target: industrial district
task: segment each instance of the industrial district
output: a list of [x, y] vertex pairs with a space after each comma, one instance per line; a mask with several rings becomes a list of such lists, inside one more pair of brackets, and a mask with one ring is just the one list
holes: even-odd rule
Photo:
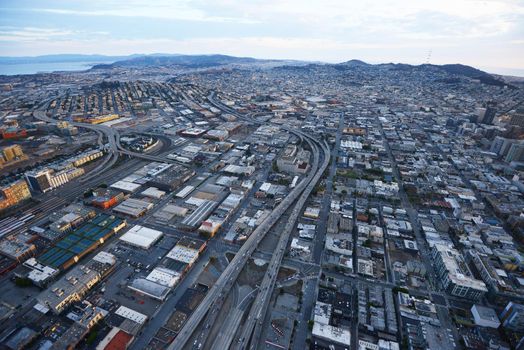
[[412, 66], [397, 64], [372, 65], [355, 60], [339, 64], [312, 64], [257, 60], [211, 63], [204, 64], [134, 66], [130, 64], [97, 67], [81, 72], [61, 72], [0, 77], [0, 349], [138, 349], [280, 350], [524, 349], [524, 85], [463, 66]]

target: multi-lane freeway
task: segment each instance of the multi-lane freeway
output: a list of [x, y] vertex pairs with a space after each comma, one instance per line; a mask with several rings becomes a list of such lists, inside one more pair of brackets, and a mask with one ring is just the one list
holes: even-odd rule
[[[214, 304], [222, 302], [231, 288], [234, 284], [243, 268], [251, 257], [258, 246], [267, 233], [279, 220], [292, 204], [298, 203], [292, 213], [296, 218], [289, 220], [294, 222], [307, 198], [326, 168], [329, 161], [329, 153], [327, 145], [322, 143], [308, 135], [295, 130], [287, 130], [308, 141], [311, 147], [314, 159], [312, 168], [309, 173], [252, 233], [226, 268], [217, 281], [208, 292], [203, 300], [187, 321], [173, 342], [169, 345], [168, 349], [181, 349], [186, 345], [201, 322]], [[264, 307], [267, 298], [265, 293], [271, 294], [286, 245], [288, 240], [282, 239], [276, 250], [277, 258], [271, 260], [266, 276], [260, 289], [264, 296], [260, 300], [256, 310], [257, 316], [255, 320], [263, 319]], [[208, 98], [212, 104], [226, 112], [232, 113], [249, 123], [253, 123], [253, 121], [214, 100], [212, 94]], [[319, 164], [321, 155], [319, 150], [322, 150], [324, 161], [320, 167]]]
[[320, 151], [317, 146], [313, 142], [306, 138], [312, 149], [314, 154], [313, 169], [318, 169], [313, 178], [306, 187], [295, 206], [291, 214], [281, 235], [260, 287], [260, 291], [257, 296], [255, 301], [252, 305], [247, 318], [244, 323], [242, 332], [238, 341], [233, 347], [239, 349], [256, 349], [259, 341], [263, 323], [266, 313], [274, 288], [277, 275], [291, 234], [295, 226], [296, 221], [301, 213], [302, 209], [314, 187], [317, 184], [328, 165], [330, 159], [328, 146], [324, 143], [320, 143], [324, 157], [322, 164], [319, 168], [320, 156]]
[[[246, 264], [257, 247], [269, 230], [273, 227], [283, 214], [298, 198], [312, 180], [316, 177], [318, 170], [310, 172], [308, 176], [297, 185], [293, 190], [268, 216], [253, 232], [243, 245], [217, 281], [208, 292], [203, 300], [186, 323], [178, 335], [167, 349], [181, 349], [188, 341], [210, 308], [213, 304], [222, 300], [238, 277], [242, 269]], [[319, 157], [317, 149], [317, 153], [314, 157]]]

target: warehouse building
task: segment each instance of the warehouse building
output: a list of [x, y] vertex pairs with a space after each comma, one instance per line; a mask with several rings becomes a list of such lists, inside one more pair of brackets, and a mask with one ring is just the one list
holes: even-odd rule
[[41, 264], [34, 258], [30, 258], [24, 262], [23, 267], [28, 270], [22, 277], [28, 278], [35, 285], [42, 288], [48, 283], [55, 277], [59, 274], [59, 270]]
[[120, 237], [120, 240], [130, 245], [138, 247], [144, 249], [148, 249], [160, 239], [163, 235], [162, 231], [159, 231], [138, 225], [136, 225], [130, 229], [130, 230]]
[[318, 338], [341, 345], [346, 345], [350, 344], [350, 332], [349, 330], [337, 327], [327, 324], [323, 324], [315, 322], [313, 326], [312, 335]]
[[93, 209], [85, 207], [80, 204], [72, 204], [67, 207], [55, 213], [51, 214], [48, 218], [51, 223], [48, 230], [38, 234], [52, 241], [54, 241], [65, 233], [69, 232], [78, 227], [86, 221], [95, 217], [96, 213]]
[[255, 170], [256, 170], [254, 166], [246, 166], [234, 165], [230, 164], [223, 168], [222, 171], [229, 174], [238, 175], [249, 176], [253, 174]]
[[165, 299], [171, 290], [172, 289], [168, 287], [143, 278], [136, 278], [128, 287], [128, 288], [135, 291], [139, 293], [161, 301], [165, 300]]
[[86, 294], [91, 289], [104, 277], [111, 272], [116, 262], [116, 258], [108, 259], [109, 253], [104, 253], [102, 258], [98, 258], [98, 255], [86, 264], [77, 266], [63, 277], [37, 296], [37, 301], [39, 305], [38, 309], [44, 311], [49, 310], [58, 315], [74, 302], [81, 301]]
[[204, 137], [209, 139], [218, 141], [222, 141], [226, 140], [229, 136], [229, 132], [226, 130], [216, 129], [212, 129], [214, 130], [209, 130], [204, 136]]
[[113, 207], [119, 203], [124, 199], [124, 194], [122, 191], [110, 188], [99, 188], [95, 190], [94, 189], [92, 197], [89, 198], [85, 201], [96, 207], [103, 209], [108, 209]]
[[36, 259], [42, 264], [57, 269], [65, 270], [77, 262], [83, 257], [104, 243], [110, 237], [118, 232], [126, 226], [126, 221], [117, 217], [104, 214], [100, 214], [89, 222], [83, 225], [77, 229], [69, 233], [61, 239], [57, 241], [53, 247], [47, 250], [40, 256]]
[[143, 215], [154, 206], [153, 203], [146, 201], [133, 198], [129, 198], [114, 208], [113, 211], [132, 217], [137, 218]]
[[50, 224], [49, 229], [54, 232], [61, 234], [72, 231], [76, 227], [80, 226], [84, 221], [83, 217], [75, 213], [67, 213], [61, 217]]
[[5, 238], [0, 241], [0, 254], [4, 255], [19, 262], [21, 262], [34, 255], [36, 251], [36, 246], [32, 243], [38, 236], [25, 233], [20, 233], [15, 235], [11, 235]]
[[147, 183], [150, 186], [155, 187], [163, 191], [169, 192], [174, 191], [178, 187], [187, 181], [195, 174], [194, 170], [188, 168], [181, 165], [172, 165], [171, 167], [164, 171], [152, 177]]
[[190, 185], [186, 186], [175, 195], [178, 198], [184, 198], [195, 189], [195, 187]]
[[186, 217], [184, 219], [181, 223], [181, 227], [184, 229], [188, 229], [190, 230], [195, 229], [201, 225], [204, 220], [206, 220], [213, 211], [218, 205], [219, 203], [209, 200], [202, 200], [202, 204], [199, 205], [195, 211]]
[[151, 271], [151, 273], [145, 278], [148, 280], [167, 287], [173, 288], [177, 284], [180, 279], [181, 274], [173, 270], [162, 267], [157, 267]]
[[160, 210], [156, 211], [153, 215], [156, 219], [163, 222], [167, 222], [173, 219], [175, 216], [180, 217], [185, 217], [188, 211], [188, 209], [184, 207], [182, 207], [172, 204], [167, 204]]
[[159, 199], [166, 195], [166, 191], [162, 191], [155, 187], [150, 187], [140, 193], [142, 196], [154, 199]]
[[110, 187], [124, 192], [127, 193], [133, 193], [138, 190], [141, 186], [142, 185], [129, 181], [128, 182], [125, 178], [112, 184]]
[[198, 258], [199, 254], [205, 249], [206, 243], [202, 241], [189, 238], [185, 237], [178, 241], [174, 248], [165, 256], [174, 261], [179, 262], [179, 269], [175, 268], [176, 264], [170, 265], [169, 267], [174, 270], [184, 273], [188, 269], [195, 263]]

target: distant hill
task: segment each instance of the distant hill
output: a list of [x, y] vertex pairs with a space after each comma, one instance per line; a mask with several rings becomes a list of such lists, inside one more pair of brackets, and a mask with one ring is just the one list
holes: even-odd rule
[[179, 55], [161, 56], [157, 55], [153, 56], [149, 55], [119, 61], [109, 64], [103, 64], [94, 66], [93, 69], [109, 69], [117, 67], [143, 67], [166, 66], [177, 66], [192, 67], [196, 68], [201, 67], [209, 67], [230, 64], [242, 64], [250, 63], [275, 61], [277, 60], [263, 60], [247, 57], [237, 57], [225, 55], [214, 54], [212, 55]]
[[451, 74], [460, 75], [475, 79], [479, 79], [484, 84], [501, 86], [505, 85], [504, 81], [491, 74], [488, 73], [470, 66], [459, 64], [445, 64], [447, 65], [436, 66], [442, 69]]
[[372, 69], [377, 68], [406, 71], [407, 72], [412, 70], [432, 72], [439, 71], [446, 72], [452, 76], [445, 81], [453, 82], [462, 77], [477, 79], [484, 84], [502, 86], [507, 85], [512, 87], [499, 76], [493, 75], [470, 66], [459, 64], [434, 65], [430, 64], [414, 65], [399, 63], [372, 64], [356, 59], [336, 64], [330, 64], [318, 62], [293, 61], [287, 60], [257, 59], [249, 57], [238, 57], [218, 54], [202, 55], [190, 55], [157, 53], [148, 55], [136, 54], [125, 56], [88, 55], [69, 54], [49, 55], [30, 57], [12, 57], [0, 56], [0, 65], [18, 64], [70, 62], [100, 62], [91, 69], [110, 69], [118, 67], [132, 67], [136, 68], [161, 66], [168, 67], [204, 68], [231, 64], [274, 63], [286, 69], [309, 70], [319, 67], [331, 67], [340, 71], [356, 69]]
[[465, 77], [479, 80], [482, 83], [489, 85], [503, 86], [508, 84], [496, 76], [473, 67], [460, 64], [451, 64], [437, 65], [431, 64], [413, 65], [401, 63], [370, 64], [360, 60], [351, 60], [343, 63], [336, 64], [335, 67], [340, 70], [345, 69], [380, 67], [406, 71], [415, 70], [426, 70], [431, 71], [440, 70], [452, 75]]
[[361, 60], [355, 59], [353, 59], [351, 60], [337, 64], [340, 66], [358, 67], [362, 67], [369, 66], [371, 65]]

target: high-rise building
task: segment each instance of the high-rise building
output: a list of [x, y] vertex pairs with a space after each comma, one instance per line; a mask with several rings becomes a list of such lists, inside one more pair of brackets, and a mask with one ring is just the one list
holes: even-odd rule
[[456, 249], [450, 248], [446, 245], [440, 244], [435, 244], [431, 250], [431, 256], [435, 266], [436, 274], [445, 290], [451, 295], [472, 300], [478, 300], [488, 291], [484, 282], [476, 279], [471, 273], [461, 254]]
[[500, 315], [500, 319], [503, 327], [516, 331], [522, 331], [524, 328], [524, 305], [512, 302], [509, 302]]
[[33, 191], [41, 192], [44, 193], [48, 191], [61, 186], [65, 184], [75, 178], [80, 176], [84, 174], [84, 169], [80, 168], [71, 167], [71, 168], [64, 169], [56, 172], [52, 169], [47, 168], [39, 171], [26, 173], [26, 178]]
[[497, 155], [501, 155], [505, 153], [511, 144], [511, 140], [500, 136], [496, 136], [492, 143], [490, 148], [490, 152], [496, 153]]
[[487, 102], [486, 107], [479, 110], [479, 116], [477, 120], [479, 123], [484, 124], [492, 125], [494, 119], [496, 115], [496, 103], [494, 102]]
[[520, 161], [524, 160], [524, 144], [520, 143], [513, 143], [509, 149], [507, 154], [504, 160], [509, 163], [513, 161], [519, 162]]
[[497, 136], [493, 141], [490, 148], [490, 152], [495, 153], [502, 158], [507, 162], [518, 161], [524, 160], [524, 143], [520, 140], [512, 139], [508, 139], [503, 137]]
[[25, 175], [28, 183], [33, 191], [41, 192], [44, 193], [50, 190], [55, 187], [52, 182], [52, 169], [44, 169], [44, 170], [33, 172], [29, 172]]
[[512, 125], [523, 127], [524, 127], [524, 108], [520, 108], [513, 114], [510, 120], [509, 124]]
[[4, 187], [0, 188], [0, 210], [8, 208], [17, 204], [26, 199], [30, 199], [31, 195], [29, 188], [25, 180], [20, 180], [15, 182]]

